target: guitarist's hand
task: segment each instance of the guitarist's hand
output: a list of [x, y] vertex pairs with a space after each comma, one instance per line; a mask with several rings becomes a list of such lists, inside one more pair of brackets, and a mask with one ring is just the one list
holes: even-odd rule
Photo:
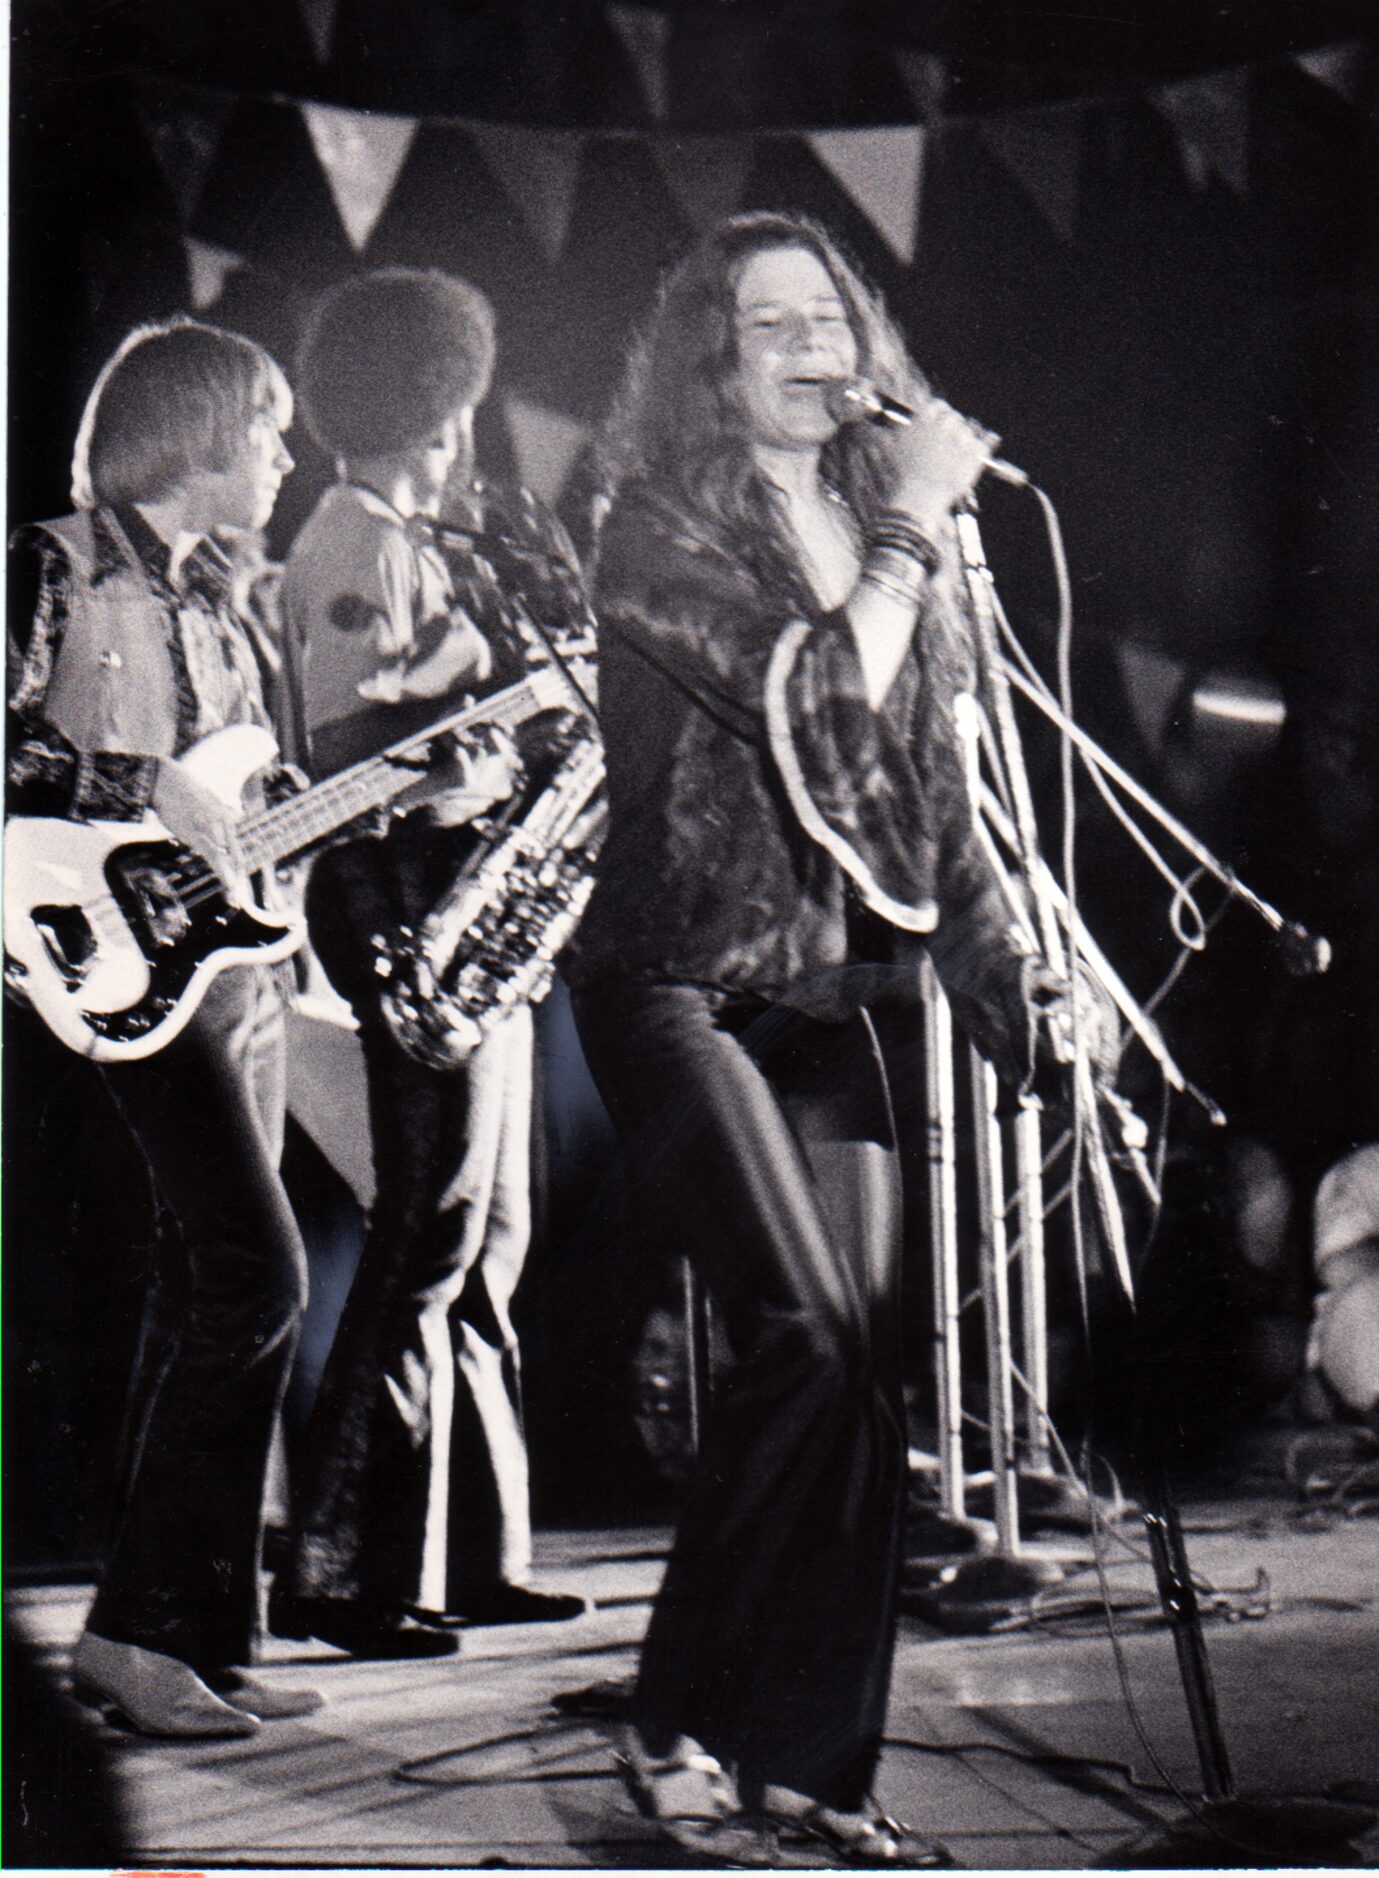
[[454, 749], [447, 767], [446, 786], [428, 804], [430, 819], [440, 827], [455, 827], [467, 823], [513, 794], [522, 772], [521, 758], [508, 736], [498, 727], [490, 727], [486, 734]]
[[216, 874], [232, 899], [242, 903], [250, 896], [248, 876], [236, 833], [236, 818], [216, 795], [191, 779], [177, 762], [161, 758], [149, 805], [176, 841], [198, 853]]

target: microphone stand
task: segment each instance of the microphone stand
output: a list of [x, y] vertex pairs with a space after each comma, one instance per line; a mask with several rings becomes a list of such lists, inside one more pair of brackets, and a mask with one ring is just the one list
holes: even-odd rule
[[[1144, 1515], [1160, 1605], [1169, 1626], [1200, 1767], [1204, 1802], [1149, 1845], [1118, 1849], [1106, 1863], [1158, 1866], [1205, 1853], [1219, 1867], [1224, 1850], [1273, 1864], [1280, 1854], [1326, 1860], [1375, 1822], [1374, 1810], [1317, 1798], [1240, 1797], [1236, 1792], [1182, 1528], [1161, 1443], [1141, 1416], [1139, 1428]], [[1098, 746], [1041, 688], [1000, 655], [995, 629], [999, 604], [971, 502], [955, 516], [980, 677], [994, 723], [998, 780], [1011, 809], [1006, 836], [1017, 852], [1026, 890], [1033, 901], [1040, 944], [1047, 963], [1072, 982], [1079, 962], [1096, 954], [1083, 945], [1070, 895], [1060, 896], [1039, 850], [1032, 799], [1010, 695], [1012, 684], [1039, 709], [1081, 753], [1115, 781], [1236, 898], [1256, 913], [1279, 936], [1294, 972], [1325, 971], [1331, 955], [1327, 941], [1306, 932], [1252, 892]], [[1075, 1124], [1086, 1129], [1097, 1214], [1121, 1282], [1115, 1294], [1133, 1332], [1138, 1323], [1118, 1199], [1105, 1156], [1094, 1084], [1075, 1017], [1071, 1033]], [[1156, 1050], [1168, 1074], [1172, 1059]]]
[[1229, 895], [1258, 916], [1276, 936], [1289, 971], [1299, 976], [1318, 975], [1328, 970], [1332, 958], [1329, 940], [1288, 919], [1243, 882], [1093, 739], [1067, 715], [1053, 698], [1012, 662], [998, 657], [996, 663], [1005, 686], [1013, 686], [1081, 752], [1085, 759], [1113, 781], [1158, 823], [1192, 858], [1200, 868], [1219, 882]]

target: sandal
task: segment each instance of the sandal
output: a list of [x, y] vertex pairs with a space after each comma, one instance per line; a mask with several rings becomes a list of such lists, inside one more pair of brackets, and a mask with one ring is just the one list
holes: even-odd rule
[[621, 1751], [614, 1756], [628, 1792], [641, 1815], [655, 1826], [659, 1835], [701, 1865], [767, 1868], [776, 1862], [775, 1834], [761, 1822], [744, 1815], [733, 1783], [718, 1761], [688, 1736], [679, 1737], [666, 1757], [650, 1756], [639, 1736], [629, 1730]]
[[759, 1813], [789, 1834], [799, 1835], [825, 1844], [843, 1864], [864, 1869], [953, 1869], [957, 1863], [945, 1847], [919, 1839], [907, 1826], [878, 1810], [844, 1811], [827, 1806], [793, 1790], [768, 1784], [762, 1788], [758, 1804]]

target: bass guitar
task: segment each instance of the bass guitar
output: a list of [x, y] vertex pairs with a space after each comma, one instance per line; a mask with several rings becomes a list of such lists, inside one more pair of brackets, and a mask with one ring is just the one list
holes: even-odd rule
[[[147, 1058], [173, 1040], [187, 1024], [212, 980], [230, 966], [283, 960], [304, 943], [306, 926], [299, 913], [240, 903], [199, 855], [178, 843], [150, 810], [138, 822], [116, 823], [15, 816], [4, 830], [4, 906], [5, 982], [28, 1002], [62, 1043], [92, 1061], [110, 1063]], [[241, 819], [236, 830], [248, 873], [274, 868], [324, 844], [342, 830], [397, 806], [401, 796], [422, 800], [436, 744], [489, 726], [511, 730], [540, 713], [573, 702], [569, 682], [555, 666], [543, 666], [514, 683], [300, 793]], [[178, 759], [192, 778], [237, 812], [249, 779], [274, 761], [279, 752], [269, 731], [241, 724], [211, 734]]]

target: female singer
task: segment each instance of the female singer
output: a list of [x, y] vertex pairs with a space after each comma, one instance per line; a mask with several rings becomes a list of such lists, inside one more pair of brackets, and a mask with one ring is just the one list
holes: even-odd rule
[[[954, 692], [970, 679], [952, 572], [951, 510], [971, 492], [996, 441], [929, 394], [881, 307], [819, 226], [794, 217], [752, 213], [720, 224], [669, 276], [611, 425], [609, 495], [595, 573], [611, 821], [596, 890], [570, 971], [582, 1044], [665, 1240], [689, 1252], [720, 1309], [736, 1362], [714, 1414], [646, 1640], [624, 1768], [635, 1799], [668, 1838], [710, 1860], [769, 1863], [780, 1823], [820, 1835], [857, 1863], [939, 1863], [871, 1802], [891, 1671], [907, 1473], [899, 1340], [899, 1198], [890, 1099], [867, 1005], [915, 991], [921, 934], [964, 1024], [1017, 1089], [1030, 1085], [1037, 977], [976, 843], [950, 714]], [[916, 410], [906, 429], [849, 421], [858, 380]]]

